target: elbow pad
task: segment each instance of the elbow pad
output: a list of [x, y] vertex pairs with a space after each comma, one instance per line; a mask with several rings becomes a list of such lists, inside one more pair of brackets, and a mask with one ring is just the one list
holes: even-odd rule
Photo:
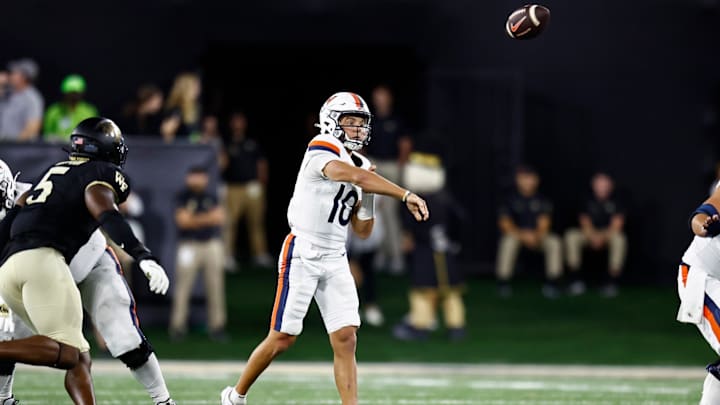
[[115, 210], [108, 210], [101, 214], [98, 221], [109, 237], [138, 262], [145, 259], [151, 259], [158, 261], [145, 246], [136, 238], [131, 229], [121, 214]]

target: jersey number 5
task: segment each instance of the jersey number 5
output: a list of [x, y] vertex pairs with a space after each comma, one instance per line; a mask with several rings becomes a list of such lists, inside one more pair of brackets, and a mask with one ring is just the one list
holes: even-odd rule
[[347, 207], [354, 207], [358, 200], [358, 194], [352, 187], [344, 198], [342, 197], [346, 187], [342, 184], [338, 192], [334, 198], [333, 204], [333, 208], [328, 218], [328, 222], [330, 223], [334, 222], [336, 215], [339, 223], [344, 226], [349, 223], [353, 209]]
[[33, 191], [41, 191], [37, 197], [29, 196], [26, 200], [26, 204], [29, 205], [39, 203], [44, 203], [52, 192], [53, 188], [53, 184], [50, 178], [53, 175], [63, 175], [71, 168], [67, 167], [57, 166], [49, 169], [48, 171], [38, 184], [34, 187]]

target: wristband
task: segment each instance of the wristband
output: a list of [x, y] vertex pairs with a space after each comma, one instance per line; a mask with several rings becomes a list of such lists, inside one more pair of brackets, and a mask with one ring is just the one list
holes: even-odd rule
[[[690, 225], [692, 230], [692, 220], [696, 215], [701, 213], [707, 215], [711, 217], [718, 215], [718, 211], [713, 205], [709, 204], [702, 204], [691, 214], [690, 219]], [[720, 222], [714, 222], [706, 228], [708, 236], [715, 236], [720, 234]]]
[[374, 219], [374, 208], [375, 210], [374, 197], [375, 195], [372, 193], [367, 193], [363, 192], [361, 202], [358, 210], [356, 215], [359, 220], [367, 221], [368, 220]]
[[406, 189], [405, 193], [402, 198], [402, 202], [405, 203], [407, 202], [407, 198], [408, 198], [411, 193], [412, 195], [411, 191], [407, 190]]

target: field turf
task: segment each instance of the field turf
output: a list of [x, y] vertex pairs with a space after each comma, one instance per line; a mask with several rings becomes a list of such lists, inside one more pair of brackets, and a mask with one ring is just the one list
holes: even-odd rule
[[[554, 404], [694, 404], [698, 403], [703, 377], [702, 370], [691, 368], [645, 367], [481, 365], [474, 366], [370, 363], [360, 366], [360, 404], [436, 405], [505, 404], [547, 405]], [[273, 365], [267, 374], [263, 375], [251, 392], [249, 404], [281, 405], [302, 404], [313, 405], [340, 404], [333, 381], [331, 364], [281, 362]], [[219, 404], [219, 392], [225, 386], [234, 382], [243, 364], [226, 362], [179, 362], [167, 361], [163, 364], [169, 388], [178, 404]], [[98, 404], [152, 404], [144, 391], [119, 362], [103, 360], [95, 364], [95, 388]], [[62, 372], [21, 367], [16, 378], [15, 395], [24, 404], [69, 404], [62, 386]]]

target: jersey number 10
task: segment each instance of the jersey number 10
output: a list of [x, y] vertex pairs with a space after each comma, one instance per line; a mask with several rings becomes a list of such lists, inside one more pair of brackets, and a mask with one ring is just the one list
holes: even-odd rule
[[350, 221], [353, 209], [358, 201], [358, 194], [352, 187], [343, 199], [343, 195], [346, 187], [345, 184], [341, 184], [340, 188], [333, 201], [333, 208], [328, 218], [328, 222], [330, 223], [334, 222], [336, 215], [339, 223], [343, 226], [346, 226]]

